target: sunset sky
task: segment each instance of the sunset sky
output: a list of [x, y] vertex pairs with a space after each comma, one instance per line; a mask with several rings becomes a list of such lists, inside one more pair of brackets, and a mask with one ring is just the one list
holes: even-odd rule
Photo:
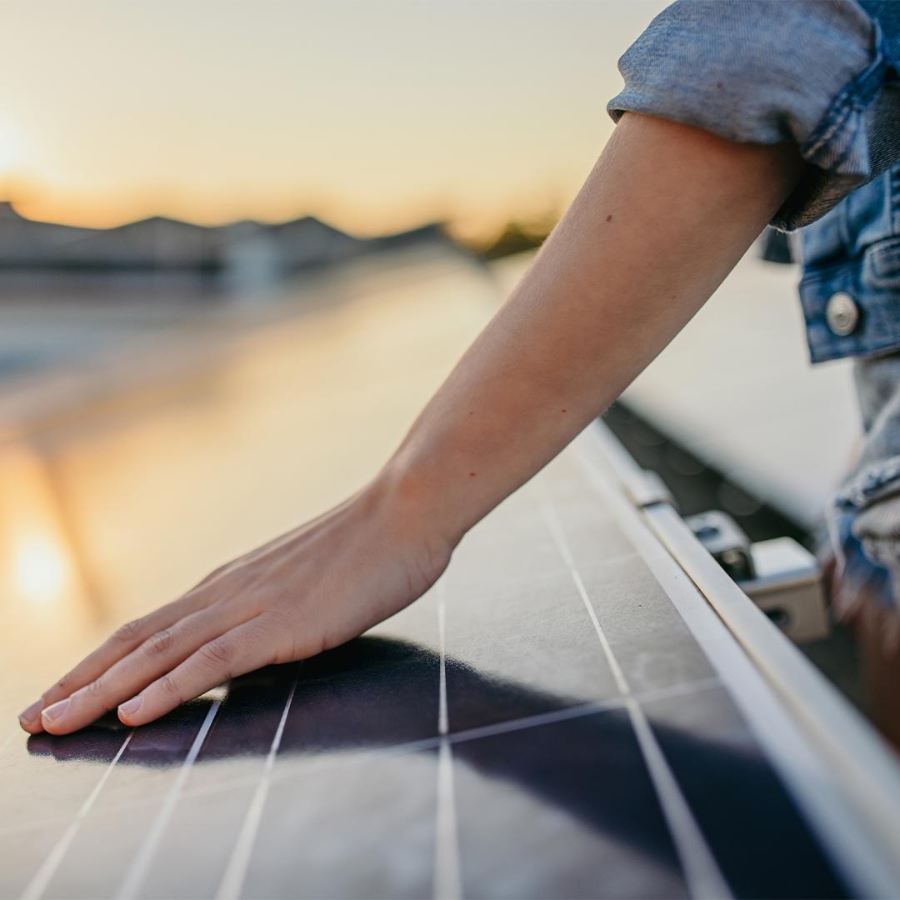
[[212, 224], [244, 217], [274, 220], [312, 212], [356, 233], [369, 234], [409, 227], [434, 218], [449, 219], [463, 235], [483, 233], [513, 216], [528, 217], [567, 205], [613, 129], [604, 106], [621, 85], [616, 59], [664, 4], [663, 0], [477, 0], [386, 0], [299, 2], [195, 0], [2, 3], [4, 44], [0, 59], [0, 193], [31, 217], [104, 226], [151, 214], [166, 214]]

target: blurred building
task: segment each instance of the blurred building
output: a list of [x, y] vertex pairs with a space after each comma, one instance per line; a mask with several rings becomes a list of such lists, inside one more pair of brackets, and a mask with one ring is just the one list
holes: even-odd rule
[[75, 286], [131, 288], [140, 296], [142, 286], [184, 287], [194, 294], [265, 287], [306, 269], [341, 262], [365, 253], [424, 238], [447, 240], [437, 225], [382, 238], [358, 239], [311, 216], [272, 225], [247, 220], [213, 228], [164, 217], [154, 217], [107, 229], [80, 228], [30, 220], [18, 214], [9, 202], [0, 203], [0, 299], [3, 285], [45, 289], [53, 283]]

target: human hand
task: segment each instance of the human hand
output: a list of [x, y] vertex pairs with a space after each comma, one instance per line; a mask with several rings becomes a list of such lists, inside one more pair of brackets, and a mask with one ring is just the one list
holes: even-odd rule
[[67, 734], [87, 725], [117, 706], [120, 720], [130, 726], [144, 725], [230, 678], [263, 666], [307, 658], [346, 642], [414, 601], [435, 582], [450, 560], [452, 543], [432, 534], [400, 490], [378, 481], [321, 517], [220, 568], [180, 598], [123, 627], [59, 681], [19, 717], [22, 728], [31, 733]]

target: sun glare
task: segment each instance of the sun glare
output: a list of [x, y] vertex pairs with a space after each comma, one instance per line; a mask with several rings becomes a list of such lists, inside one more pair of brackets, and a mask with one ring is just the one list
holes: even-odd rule
[[77, 561], [67, 540], [58, 496], [48, 475], [44, 461], [26, 446], [6, 447], [0, 458], [0, 593], [3, 615], [18, 614], [20, 626], [27, 627], [51, 612], [58, 622], [66, 621], [66, 627], [74, 627], [83, 616], [83, 587], [77, 567]]
[[55, 601], [65, 588], [68, 573], [65, 561], [57, 547], [47, 539], [39, 536], [28, 536], [21, 541], [15, 552], [15, 569], [17, 586], [27, 598], [40, 602]]

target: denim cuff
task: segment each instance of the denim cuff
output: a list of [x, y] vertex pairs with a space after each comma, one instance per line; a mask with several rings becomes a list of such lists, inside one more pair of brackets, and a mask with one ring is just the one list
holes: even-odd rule
[[844, 482], [836, 498], [837, 507], [849, 510], [862, 510], [900, 493], [900, 351], [872, 358], [858, 359], [854, 361], [854, 375], [864, 433], [864, 437], [858, 460], [853, 470]]
[[861, 510], [900, 494], [900, 457], [893, 457], [863, 467], [844, 483], [835, 500], [836, 505], [840, 508]]
[[894, 73], [878, 23], [853, 0], [755, 0], [746, 4], [719, 0], [679, 0], [661, 13], [618, 61], [625, 83], [624, 89], [607, 104], [614, 122], [628, 110], [700, 127], [733, 141], [767, 144], [794, 142], [809, 165], [794, 192], [771, 221], [774, 226], [787, 231], [810, 223], [832, 208], [846, 195], [890, 166], [900, 156], [900, 142], [887, 140], [884, 135], [900, 129], [900, 92], [881, 90]]

